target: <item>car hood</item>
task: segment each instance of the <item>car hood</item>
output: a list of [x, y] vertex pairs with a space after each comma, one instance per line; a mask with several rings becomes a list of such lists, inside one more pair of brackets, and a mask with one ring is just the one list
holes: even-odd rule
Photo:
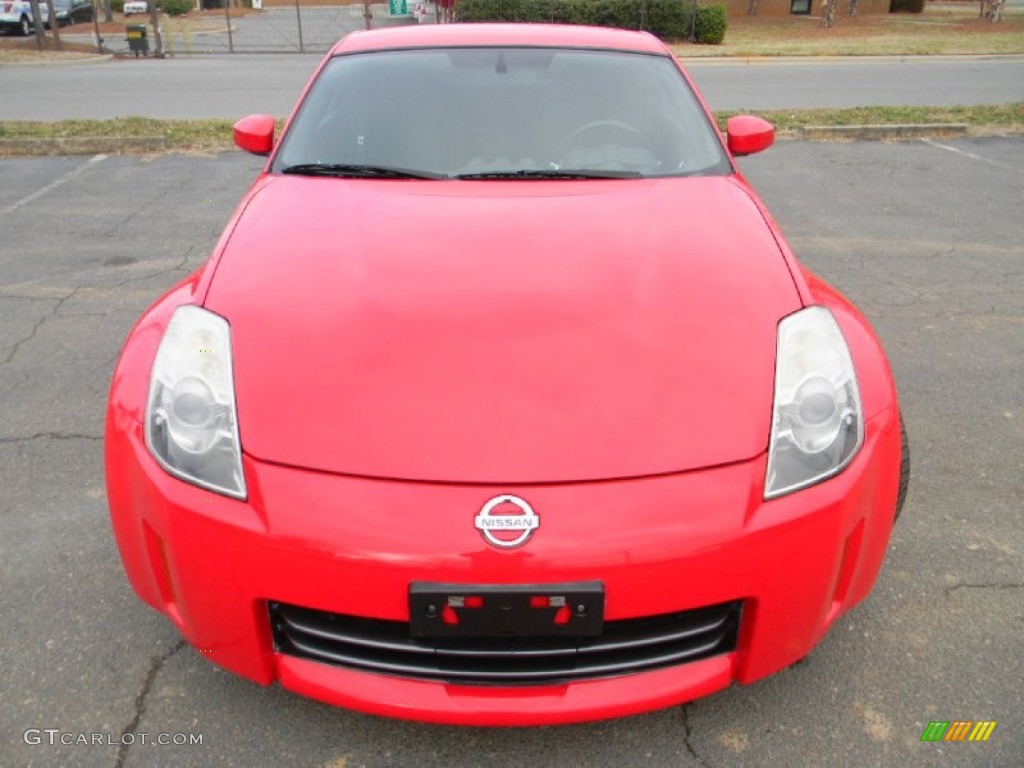
[[220, 258], [205, 304], [230, 322], [241, 439], [245, 453], [267, 461], [338, 473], [432, 481], [498, 483], [579, 481], [667, 473], [749, 459], [766, 450], [769, 436], [777, 321], [800, 306], [797, 291], [772, 233], [743, 183], [730, 177], [578, 182], [436, 182], [267, 177], [251, 196]]

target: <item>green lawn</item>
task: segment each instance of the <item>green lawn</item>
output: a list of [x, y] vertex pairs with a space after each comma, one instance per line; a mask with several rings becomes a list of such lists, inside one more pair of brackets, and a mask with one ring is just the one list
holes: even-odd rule
[[673, 49], [682, 57], [705, 57], [728, 56], [743, 57], [776, 56], [981, 54], [1024, 54], [1024, 11], [1013, 9], [1006, 12], [1002, 22], [994, 24], [978, 19], [978, 3], [938, 5], [929, 3], [923, 14], [892, 14], [851, 19], [837, 15], [836, 26], [829, 30], [821, 30], [818, 17], [735, 17], [730, 19], [724, 43], [717, 46], [676, 44]]

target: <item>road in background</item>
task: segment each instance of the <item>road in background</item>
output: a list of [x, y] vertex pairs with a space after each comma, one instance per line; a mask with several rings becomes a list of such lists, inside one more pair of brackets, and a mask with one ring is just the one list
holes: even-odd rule
[[[240, 54], [187, 57], [161, 60], [117, 60], [94, 65], [0, 68], [0, 120], [46, 120], [140, 116], [159, 118], [236, 118], [256, 112], [286, 117], [321, 56], [311, 54]], [[823, 59], [691, 60], [686, 63], [713, 109], [722, 110], [910, 105], [935, 106], [991, 104], [1024, 101], [1024, 56], [999, 57], [896, 57]]]
[[[892, 359], [912, 446], [913, 474], [909, 497], [873, 596], [842, 619], [806, 661], [750, 687], [736, 687], [689, 705], [613, 722], [537, 729], [464, 729], [404, 723], [351, 713], [247, 682], [214, 666], [181, 640], [171, 624], [138, 601], [126, 581], [111, 533], [104, 490], [102, 434], [108, 383], [122, 341], [143, 308], [204, 261], [237, 202], [264, 162], [245, 154], [0, 159], [0, 208], [4, 229], [0, 258], [0, 684], [0, 765], [158, 766], [510, 766], [849, 766], [1019, 766], [1024, 749], [1021, 636], [1024, 631], [1024, 453], [1024, 325], [1024, 249], [1020, 236], [1020, 202], [1024, 197], [1024, 138], [899, 143], [787, 143], [741, 162], [805, 263], [857, 301], [875, 326]], [[998, 724], [987, 743], [921, 743], [920, 736], [931, 720], [995, 720]], [[201, 736], [201, 746], [155, 746], [159, 734]], [[60, 745], [63, 736], [96, 735], [102, 743]], [[148, 734], [149, 744], [121, 738], [134, 731]], [[686, 210], [678, 218], [680, 243], [686, 242]], [[41, 729], [58, 730], [53, 747]], [[40, 227], [42, 212], [61, 212]]]

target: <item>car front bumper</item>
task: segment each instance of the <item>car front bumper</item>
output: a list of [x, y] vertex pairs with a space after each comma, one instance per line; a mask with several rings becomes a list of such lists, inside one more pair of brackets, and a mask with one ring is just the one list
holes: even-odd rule
[[[141, 598], [172, 620], [193, 647], [215, 662], [263, 685], [278, 681], [287, 688], [330, 703], [377, 714], [435, 722], [483, 725], [549, 724], [621, 716], [680, 703], [776, 672], [806, 655], [840, 615], [868, 594], [884, 559], [894, 515], [900, 455], [898, 417], [890, 408], [868, 420], [864, 446], [845, 472], [819, 485], [768, 502], [761, 498], [766, 457], [717, 468], [642, 479], [516, 487], [418, 483], [340, 476], [273, 465], [244, 457], [249, 500], [237, 501], [187, 484], [164, 473], [145, 448], [142, 424], [113, 406], [107, 421], [108, 494], [114, 528], [129, 579]], [[682, 664], [561, 684], [486, 686], [417, 679], [315, 661], [276, 649], [267, 604], [273, 601], [365, 619], [409, 622], [409, 584], [420, 581], [466, 584], [552, 584], [595, 580], [605, 585], [605, 621], [619, 621], [743, 601], [735, 649]], [[533, 538], [521, 549], [499, 550], [484, 541], [473, 520], [487, 499], [507, 492], [526, 498], [542, 520]]]

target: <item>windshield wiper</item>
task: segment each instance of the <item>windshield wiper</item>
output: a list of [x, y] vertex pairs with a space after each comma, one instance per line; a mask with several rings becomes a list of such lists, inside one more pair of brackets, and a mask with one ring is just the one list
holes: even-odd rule
[[635, 171], [598, 170], [582, 169], [541, 169], [531, 170], [524, 169], [520, 170], [502, 170], [460, 174], [452, 178], [463, 180], [518, 179], [532, 180], [537, 179], [543, 180], [548, 179], [560, 180], [569, 179], [619, 179], [640, 178], [641, 174]]
[[414, 179], [442, 179], [447, 177], [443, 174], [425, 171], [373, 165], [355, 164], [320, 163], [304, 163], [287, 166], [280, 171], [284, 174], [296, 175], [365, 178]]

